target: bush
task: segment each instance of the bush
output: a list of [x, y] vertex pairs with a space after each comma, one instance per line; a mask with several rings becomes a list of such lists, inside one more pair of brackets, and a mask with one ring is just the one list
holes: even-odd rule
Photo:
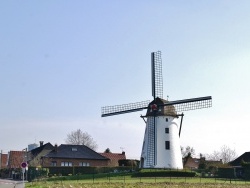
[[168, 170], [145, 171], [141, 170], [143, 171], [138, 172], [133, 174], [133, 177], [195, 177], [196, 175], [196, 173], [195, 172], [187, 171]]
[[32, 181], [34, 179], [43, 177], [47, 177], [48, 173], [48, 169], [47, 168], [43, 168], [29, 167], [28, 170], [28, 181]]

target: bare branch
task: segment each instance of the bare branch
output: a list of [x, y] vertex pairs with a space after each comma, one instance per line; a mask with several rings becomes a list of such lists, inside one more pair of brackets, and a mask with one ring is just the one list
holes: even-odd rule
[[96, 150], [98, 146], [97, 145], [95, 141], [93, 139], [87, 132], [83, 132], [79, 129], [75, 130], [77, 131], [73, 131], [67, 135], [67, 137], [65, 141], [67, 144], [82, 145], [84, 145], [94, 150]]

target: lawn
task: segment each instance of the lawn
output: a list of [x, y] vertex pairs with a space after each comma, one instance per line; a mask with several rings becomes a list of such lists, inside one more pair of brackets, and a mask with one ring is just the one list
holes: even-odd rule
[[121, 183], [117, 182], [107, 183], [97, 183], [69, 182], [56, 182], [44, 183], [38, 182], [40, 183], [36, 183], [30, 184], [31, 183], [26, 184], [26, 187], [39, 188], [58, 188], [62, 187], [67, 188], [120, 188], [118, 187], [125, 188], [168, 188], [172, 187], [179, 188], [210, 188], [214, 187], [223, 188], [244, 188], [249, 187], [249, 184], [234, 184], [208, 183], [177, 183], [171, 182], [145, 183], [146, 182], [140, 183]]
[[75, 179], [75, 177], [71, 177], [76, 180], [63, 180], [63, 176], [60, 181], [60, 179], [56, 179], [48, 181], [46, 180], [26, 183], [26, 187], [41, 188], [62, 188], [60, 187], [69, 188], [120, 188], [118, 187], [127, 188], [165, 188], [171, 187], [184, 188], [204, 188], [216, 187], [223, 188], [233, 188], [250, 187], [250, 182], [246, 181], [238, 180], [222, 179], [210, 178], [200, 178], [196, 177], [192, 178], [188, 177], [189, 178], [177, 177], [179, 178], [168, 177], [162, 178], [158, 177], [150, 178], [134, 178], [130, 175], [118, 176], [111, 176], [102, 174], [103, 176], [96, 177], [92, 176], [88, 176], [84, 178]]

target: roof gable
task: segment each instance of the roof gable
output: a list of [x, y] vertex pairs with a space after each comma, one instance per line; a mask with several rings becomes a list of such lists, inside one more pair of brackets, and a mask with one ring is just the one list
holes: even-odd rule
[[54, 146], [50, 143], [49, 142], [45, 144], [30, 151], [33, 156], [37, 155], [38, 154], [42, 151], [46, 149], [49, 150], [53, 150], [54, 148]]
[[183, 158], [184, 167], [194, 168], [198, 168], [200, 163], [200, 159], [196, 158], [192, 158], [191, 156], [186, 156], [188, 157]]
[[125, 152], [121, 153], [114, 153], [108, 152], [110, 153], [100, 153], [101, 155], [111, 160], [118, 160], [116, 161], [121, 160], [125, 160], [126, 158]]
[[8, 163], [8, 167], [11, 168], [20, 168], [22, 162], [26, 161], [25, 160], [26, 151], [10, 151], [9, 154]]
[[66, 158], [83, 159], [102, 160], [108, 160], [107, 158], [103, 156], [91, 149], [84, 145], [69, 145], [63, 144], [58, 147], [55, 147], [54, 150], [47, 154], [45, 157], [54, 158]]
[[250, 162], [250, 152], [246, 152], [234, 160], [230, 162], [230, 165], [235, 166], [241, 166], [241, 162], [243, 161], [246, 162]]

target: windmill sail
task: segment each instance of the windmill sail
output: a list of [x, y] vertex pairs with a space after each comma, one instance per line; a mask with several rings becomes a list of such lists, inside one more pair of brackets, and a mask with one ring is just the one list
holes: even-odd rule
[[148, 118], [148, 123], [147, 130], [148, 128], [147, 132], [148, 130], [147, 139], [147, 143], [148, 147], [152, 148], [149, 151], [148, 149], [146, 154], [147, 158], [147, 166], [151, 166], [151, 167], [155, 166], [156, 160], [155, 162], [156, 158], [156, 155], [155, 157], [156, 151], [155, 153], [156, 145], [155, 147], [156, 142], [155, 137], [155, 126], [156, 122], [155, 124], [156, 119], [152, 117]]
[[192, 110], [206, 108], [208, 108], [212, 106], [212, 98], [211, 96], [207, 96], [207, 97], [194, 98], [181, 100], [167, 102], [161, 106], [171, 107], [174, 106], [176, 112], [180, 112]]
[[140, 111], [147, 108], [150, 101], [148, 99], [147, 101], [143, 101], [134, 103], [131, 103], [119, 105], [110, 106], [102, 107], [102, 117], [110, 116], [115, 115], [127, 113], [133, 112]]
[[[160, 168], [181, 169], [183, 168], [182, 157], [180, 149], [180, 138], [182, 122], [184, 114], [179, 114], [179, 112], [204, 108], [208, 108], [212, 106], [212, 96], [187, 99], [174, 101], [170, 101], [163, 99], [163, 85], [162, 66], [161, 53], [162, 52], [159, 51], [151, 53], [151, 61], [152, 91], [153, 101], [145, 101], [133, 103], [111, 106], [102, 107], [102, 117], [110, 116], [139, 111], [147, 109], [146, 117], [147, 119], [145, 132], [141, 155], [141, 160], [140, 164], [141, 168]], [[177, 118], [182, 115], [180, 127], [178, 125]]]
[[154, 98], [155, 99], [156, 97], [163, 98], [163, 85], [162, 68], [162, 64], [161, 53], [162, 52], [159, 51], [151, 53], [151, 68], [152, 74], [151, 72], [152, 82], [152, 95]]

